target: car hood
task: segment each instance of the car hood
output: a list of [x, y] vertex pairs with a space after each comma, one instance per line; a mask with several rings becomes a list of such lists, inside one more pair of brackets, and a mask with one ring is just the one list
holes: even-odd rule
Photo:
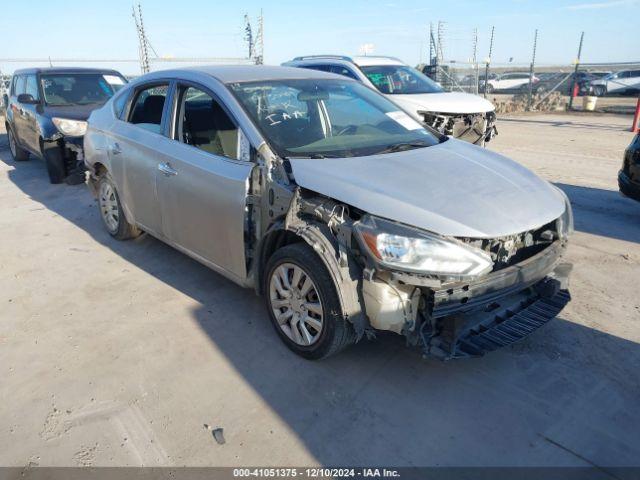
[[82, 105], [56, 106], [48, 105], [44, 106], [44, 114], [50, 117], [56, 117], [77, 120], [87, 120], [93, 110], [100, 108], [105, 104], [92, 103], [94, 104]]
[[289, 159], [296, 183], [302, 187], [345, 203], [372, 214], [446, 236], [484, 238], [494, 238], [522, 232], [543, 226], [561, 216], [565, 209], [564, 197], [558, 189], [515, 162], [491, 151], [454, 139], [449, 139], [439, 145], [396, 153], [337, 159]]
[[398, 94], [386, 95], [386, 97], [406, 110], [412, 113], [419, 111], [423, 111], [458, 114], [471, 113], [482, 113], [494, 111], [495, 107], [491, 102], [479, 96], [460, 92], [441, 92], [443, 93], [419, 94]]

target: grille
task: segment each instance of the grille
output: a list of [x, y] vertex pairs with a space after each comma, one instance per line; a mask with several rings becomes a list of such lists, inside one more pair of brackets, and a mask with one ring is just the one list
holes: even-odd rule
[[543, 250], [553, 243], [558, 237], [556, 225], [556, 220], [539, 228], [508, 236], [492, 239], [484, 239], [458, 238], [463, 242], [488, 253], [491, 257], [494, 263], [494, 267], [493, 271], [497, 271], [525, 260], [535, 255]]

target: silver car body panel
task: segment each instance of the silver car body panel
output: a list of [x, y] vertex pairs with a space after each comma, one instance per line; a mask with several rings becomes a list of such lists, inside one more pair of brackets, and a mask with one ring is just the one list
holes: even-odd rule
[[390, 154], [334, 159], [290, 159], [296, 183], [305, 188], [346, 203], [372, 214], [447, 236], [482, 238], [502, 237], [542, 226], [558, 218], [565, 210], [564, 198], [556, 188], [517, 163], [498, 154], [455, 139], [450, 139], [438, 145]]

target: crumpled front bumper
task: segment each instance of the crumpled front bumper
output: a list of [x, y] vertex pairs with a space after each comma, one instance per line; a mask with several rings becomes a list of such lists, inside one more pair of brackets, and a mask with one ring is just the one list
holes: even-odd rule
[[421, 346], [425, 355], [445, 359], [476, 356], [519, 341], [558, 315], [571, 298], [568, 290], [569, 276], [573, 265], [560, 262], [567, 244], [558, 240], [539, 253], [525, 260], [472, 281], [449, 284], [434, 283], [433, 279], [418, 275], [399, 272], [377, 273], [363, 279], [363, 293], [367, 316], [373, 329], [393, 331], [405, 335], [409, 344]]
[[425, 313], [428, 319], [420, 325], [420, 339], [425, 353], [444, 359], [477, 356], [519, 341], [557, 316], [571, 298], [568, 287], [572, 264], [559, 262], [565, 246], [557, 242], [538, 254], [516, 265], [504, 269], [472, 282], [460, 284], [455, 287], [435, 289], [432, 293], [429, 305]]

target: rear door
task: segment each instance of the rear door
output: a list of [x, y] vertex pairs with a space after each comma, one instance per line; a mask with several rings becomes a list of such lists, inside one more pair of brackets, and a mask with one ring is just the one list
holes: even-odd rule
[[168, 159], [161, 166], [158, 176], [158, 197], [162, 215], [164, 235], [175, 244], [221, 271], [241, 280], [246, 277], [245, 240], [245, 230], [248, 182], [253, 165], [243, 152], [248, 152], [247, 143], [237, 123], [212, 90], [196, 83], [178, 82], [172, 108], [174, 119], [170, 135], [175, 139], [164, 151]]
[[[39, 130], [37, 120], [38, 110], [42, 107], [38, 104], [25, 104], [21, 106], [22, 108], [22, 114], [23, 126], [21, 126], [21, 138], [23, 145], [33, 152], [39, 152]], [[31, 95], [35, 100], [40, 101], [40, 96], [36, 74], [30, 74], [26, 76], [25, 93]]]
[[24, 132], [26, 132], [26, 125], [25, 116], [23, 112], [23, 106], [18, 101], [18, 95], [25, 93], [26, 81], [26, 75], [19, 75], [14, 78], [14, 83], [10, 98], [9, 108], [11, 109], [12, 125], [14, 136], [18, 144], [24, 147], [26, 144], [24, 140]]
[[144, 84], [136, 88], [129, 108], [124, 114], [123, 120], [116, 120], [111, 131], [111, 138], [106, 146], [110, 160], [111, 174], [116, 182], [119, 194], [127, 212], [142, 229], [158, 236], [162, 236], [162, 221], [156, 193], [156, 178], [159, 165], [170, 160], [164, 153], [170, 141], [164, 133], [168, 107], [168, 98], [171, 82], [167, 80]]

